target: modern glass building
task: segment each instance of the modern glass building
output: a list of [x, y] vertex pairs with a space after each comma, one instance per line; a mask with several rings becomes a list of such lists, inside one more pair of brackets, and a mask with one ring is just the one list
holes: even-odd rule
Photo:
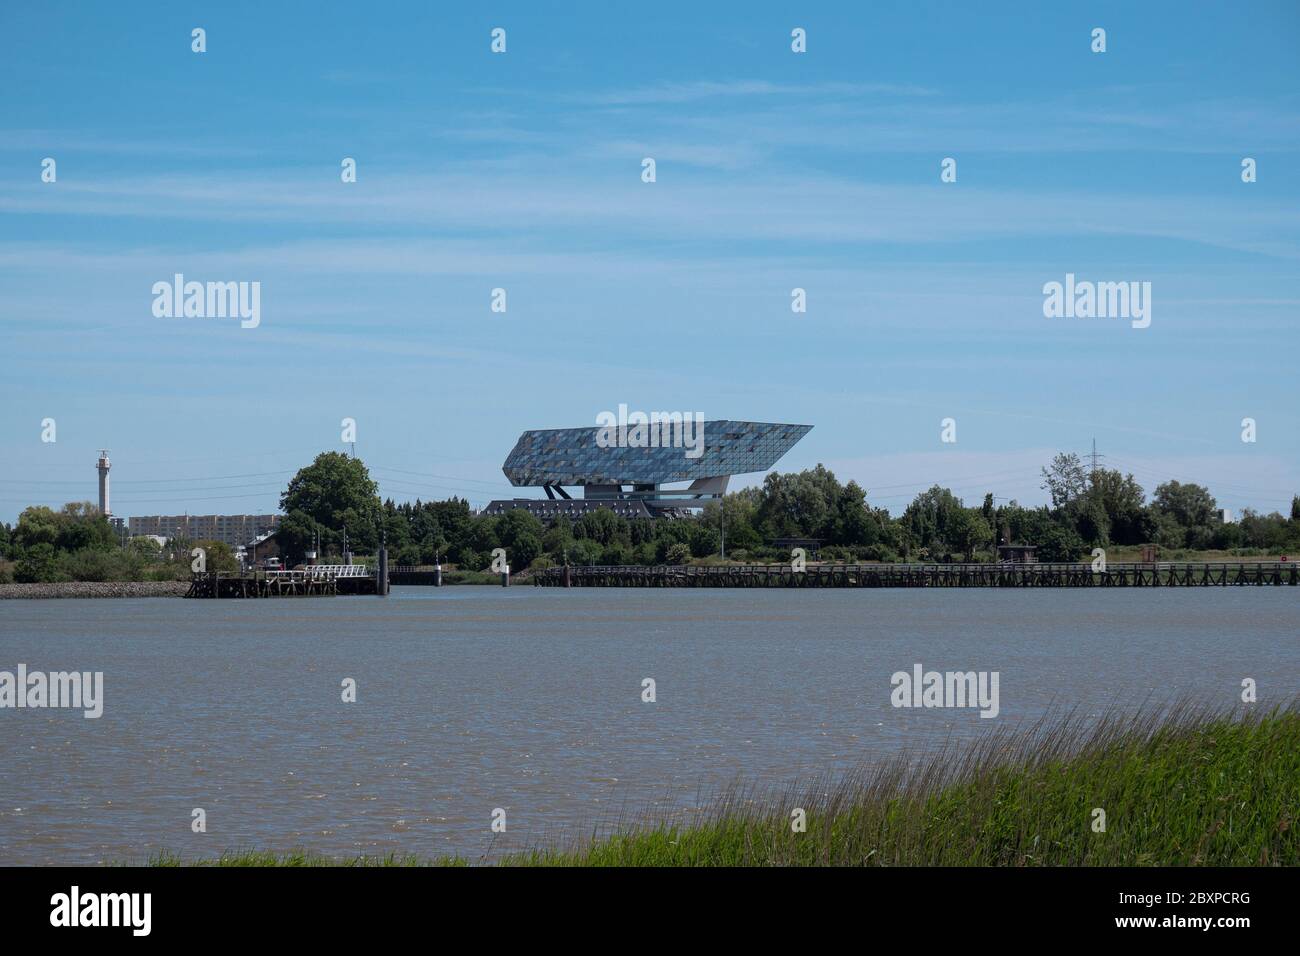
[[[725, 494], [730, 476], [767, 471], [813, 427], [804, 425], [723, 420], [707, 422], [677, 415], [624, 422], [621, 415], [618, 423], [605, 426], [525, 431], [502, 466], [512, 486], [544, 488], [547, 498], [521, 498], [492, 501], [485, 511], [494, 515], [521, 507], [542, 518], [566, 515], [575, 517], [600, 506], [630, 517], [660, 517], [700, 508]], [[566, 488], [581, 488], [582, 498], [575, 498]], [[685, 482], [685, 487], [666, 487]]]

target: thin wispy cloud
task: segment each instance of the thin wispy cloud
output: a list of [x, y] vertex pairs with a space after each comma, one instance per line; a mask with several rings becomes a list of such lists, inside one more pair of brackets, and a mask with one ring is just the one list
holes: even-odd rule
[[827, 82], [811, 84], [780, 83], [766, 80], [751, 79], [726, 81], [697, 81], [686, 83], [668, 83], [621, 90], [569, 94], [573, 101], [601, 105], [679, 104], [719, 98], [862, 97], [920, 97], [937, 95], [937, 91], [911, 84]]

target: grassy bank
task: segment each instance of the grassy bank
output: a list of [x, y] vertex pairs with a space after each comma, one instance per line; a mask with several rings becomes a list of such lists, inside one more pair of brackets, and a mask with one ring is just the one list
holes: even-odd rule
[[[690, 824], [650, 821], [603, 840], [493, 859], [504, 865], [693, 866], [808, 865], [955, 865], [1034, 866], [1205, 865], [1216, 866], [1300, 865], [1295, 815], [1300, 804], [1300, 712], [1294, 706], [1262, 716], [1209, 714], [1182, 705], [1134, 717], [1117, 714], [1089, 722], [1076, 716], [991, 735], [973, 747], [951, 748], [919, 760], [904, 758], [778, 794], [733, 788]], [[470, 861], [395, 855], [334, 860], [306, 852], [282, 853], [229, 853], [211, 863], [227, 866], [404, 865], [456, 865]], [[794, 832], [790, 814], [798, 807], [806, 813], [806, 832]], [[154, 865], [180, 865], [181, 859], [165, 854], [150, 860]], [[1096, 830], [1098, 808], [1105, 811], [1105, 831]]]

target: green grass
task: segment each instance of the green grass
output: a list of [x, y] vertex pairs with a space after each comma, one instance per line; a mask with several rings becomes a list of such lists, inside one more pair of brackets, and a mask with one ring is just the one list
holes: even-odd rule
[[[1091, 721], [1072, 715], [989, 735], [973, 746], [899, 759], [776, 794], [732, 787], [690, 824], [650, 820], [612, 836], [573, 845], [500, 857], [492, 862], [505, 865], [649, 866], [867, 865], [1106, 866], [1136, 865], [1223, 866], [1300, 865], [1295, 816], [1300, 805], [1300, 711], [1293, 705], [1261, 716], [1212, 714], [1181, 704], [1136, 715], [1111, 714]], [[468, 861], [397, 856], [333, 860], [301, 851], [289, 854], [241, 853], [223, 855], [216, 865], [448, 865]], [[796, 807], [806, 811], [806, 832], [794, 832], [789, 816]], [[1094, 807], [1105, 810], [1105, 832], [1094, 831]], [[182, 861], [166, 855], [150, 862], [173, 865]]]

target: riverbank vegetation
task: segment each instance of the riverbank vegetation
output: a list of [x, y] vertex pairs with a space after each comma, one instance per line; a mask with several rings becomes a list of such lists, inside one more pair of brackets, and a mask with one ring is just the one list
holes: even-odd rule
[[[340, 527], [349, 526], [356, 549], [374, 548], [382, 531], [396, 565], [428, 565], [441, 560], [465, 569], [487, 569], [494, 549], [504, 548], [512, 570], [565, 564], [679, 564], [721, 560], [724, 534], [728, 561], [789, 563], [791, 548], [773, 544], [777, 539], [814, 539], [821, 543], [816, 558], [826, 561], [995, 561], [999, 542], [1034, 545], [1040, 562], [1090, 560], [1093, 547], [1112, 549], [1137, 561], [1142, 544], [1156, 544], [1162, 560], [1199, 560], [1212, 548], [1220, 560], [1251, 560], [1300, 550], [1300, 495], [1293, 500], [1289, 517], [1245, 511], [1238, 521], [1223, 521], [1213, 495], [1203, 486], [1169, 481], [1159, 485], [1150, 499], [1132, 476], [1103, 468], [1087, 472], [1076, 455], [1057, 455], [1041, 474], [1052, 505], [1031, 508], [985, 495], [979, 506], [969, 506], [948, 489], [936, 485], [919, 495], [897, 517], [871, 503], [868, 492], [853, 481], [843, 484], [823, 465], [797, 473], [769, 473], [761, 486], [736, 491], [696, 515], [669, 521], [629, 519], [606, 509], [544, 521], [520, 509], [497, 516], [475, 515], [466, 500], [382, 502], [362, 462], [329, 452], [303, 471], [282, 504], [287, 514], [277, 538], [290, 555], [303, 554], [315, 539], [337, 551]], [[324, 504], [293, 490], [327, 486], [351, 489]]]
[[[1293, 706], [1260, 715], [1209, 713], [1184, 704], [1134, 715], [1115, 712], [1094, 720], [1077, 714], [987, 736], [968, 747], [950, 746], [923, 756], [911, 755], [773, 794], [754, 787], [734, 787], [689, 820], [649, 820], [593, 841], [477, 860], [396, 855], [335, 860], [309, 852], [232, 852], [209, 862], [224, 866], [451, 865], [478, 862], [532, 866], [840, 866], [1300, 866], [1297, 808], [1300, 804], [1300, 712]], [[182, 858], [162, 853], [149, 861], [156, 865], [181, 865]]]
[[21, 583], [180, 581], [190, 579], [192, 547], [205, 548], [208, 569], [234, 572], [238, 566], [231, 548], [223, 542], [172, 540], [163, 545], [151, 538], [140, 537], [121, 542], [105, 517], [89, 502], [67, 504], [58, 511], [40, 505], [24, 509], [15, 526], [0, 525], [0, 584]]
[[[916, 496], [897, 517], [872, 503], [868, 492], [855, 482], [842, 483], [823, 465], [796, 473], [771, 473], [760, 486], [740, 490], [690, 516], [662, 521], [626, 518], [607, 509], [544, 521], [520, 509], [496, 516], [474, 513], [466, 499], [397, 502], [383, 499], [362, 460], [330, 451], [297, 472], [281, 497], [282, 521], [274, 542], [291, 567], [317, 548], [324, 563], [341, 562], [345, 541], [358, 560], [371, 561], [382, 537], [396, 565], [445, 565], [447, 583], [479, 580], [501, 548], [513, 572], [564, 564], [674, 564], [718, 562], [727, 561], [789, 563], [792, 548], [778, 539], [813, 539], [821, 545], [807, 559], [827, 561], [985, 562], [998, 560], [998, 544], [1033, 545], [1041, 562], [1091, 560], [1092, 548], [1107, 548], [1107, 561], [1141, 560], [1143, 545], [1156, 545], [1161, 561], [1257, 560], [1300, 552], [1300, 496], [1293, 498], [1288, 516], [1244, 510], [1238, 520], [1224, 521], [1213, 496], [1204, 486], [1172, 480], [1159, 484], [1150, 497], [1132, 476], [1104, 468], [1087, 471], [1075, 455], [1057, 455], [1041, 472], [1051, 505], [1028, 507], [987, 494], [973, 506], [938, 484]], [[188, 577], [190, 547], [205, 546], [209, 570], [235, 570], [235, 558], [226, 544], [174, 541], [161, 546], [147, 538], [119, 542], [105, 519], [88, 503], [67, 505], [61, 512], [37, 506], [23, 510], [15, 527], [0, 525], [0, 581], [64, 581], [167, 580]]]

